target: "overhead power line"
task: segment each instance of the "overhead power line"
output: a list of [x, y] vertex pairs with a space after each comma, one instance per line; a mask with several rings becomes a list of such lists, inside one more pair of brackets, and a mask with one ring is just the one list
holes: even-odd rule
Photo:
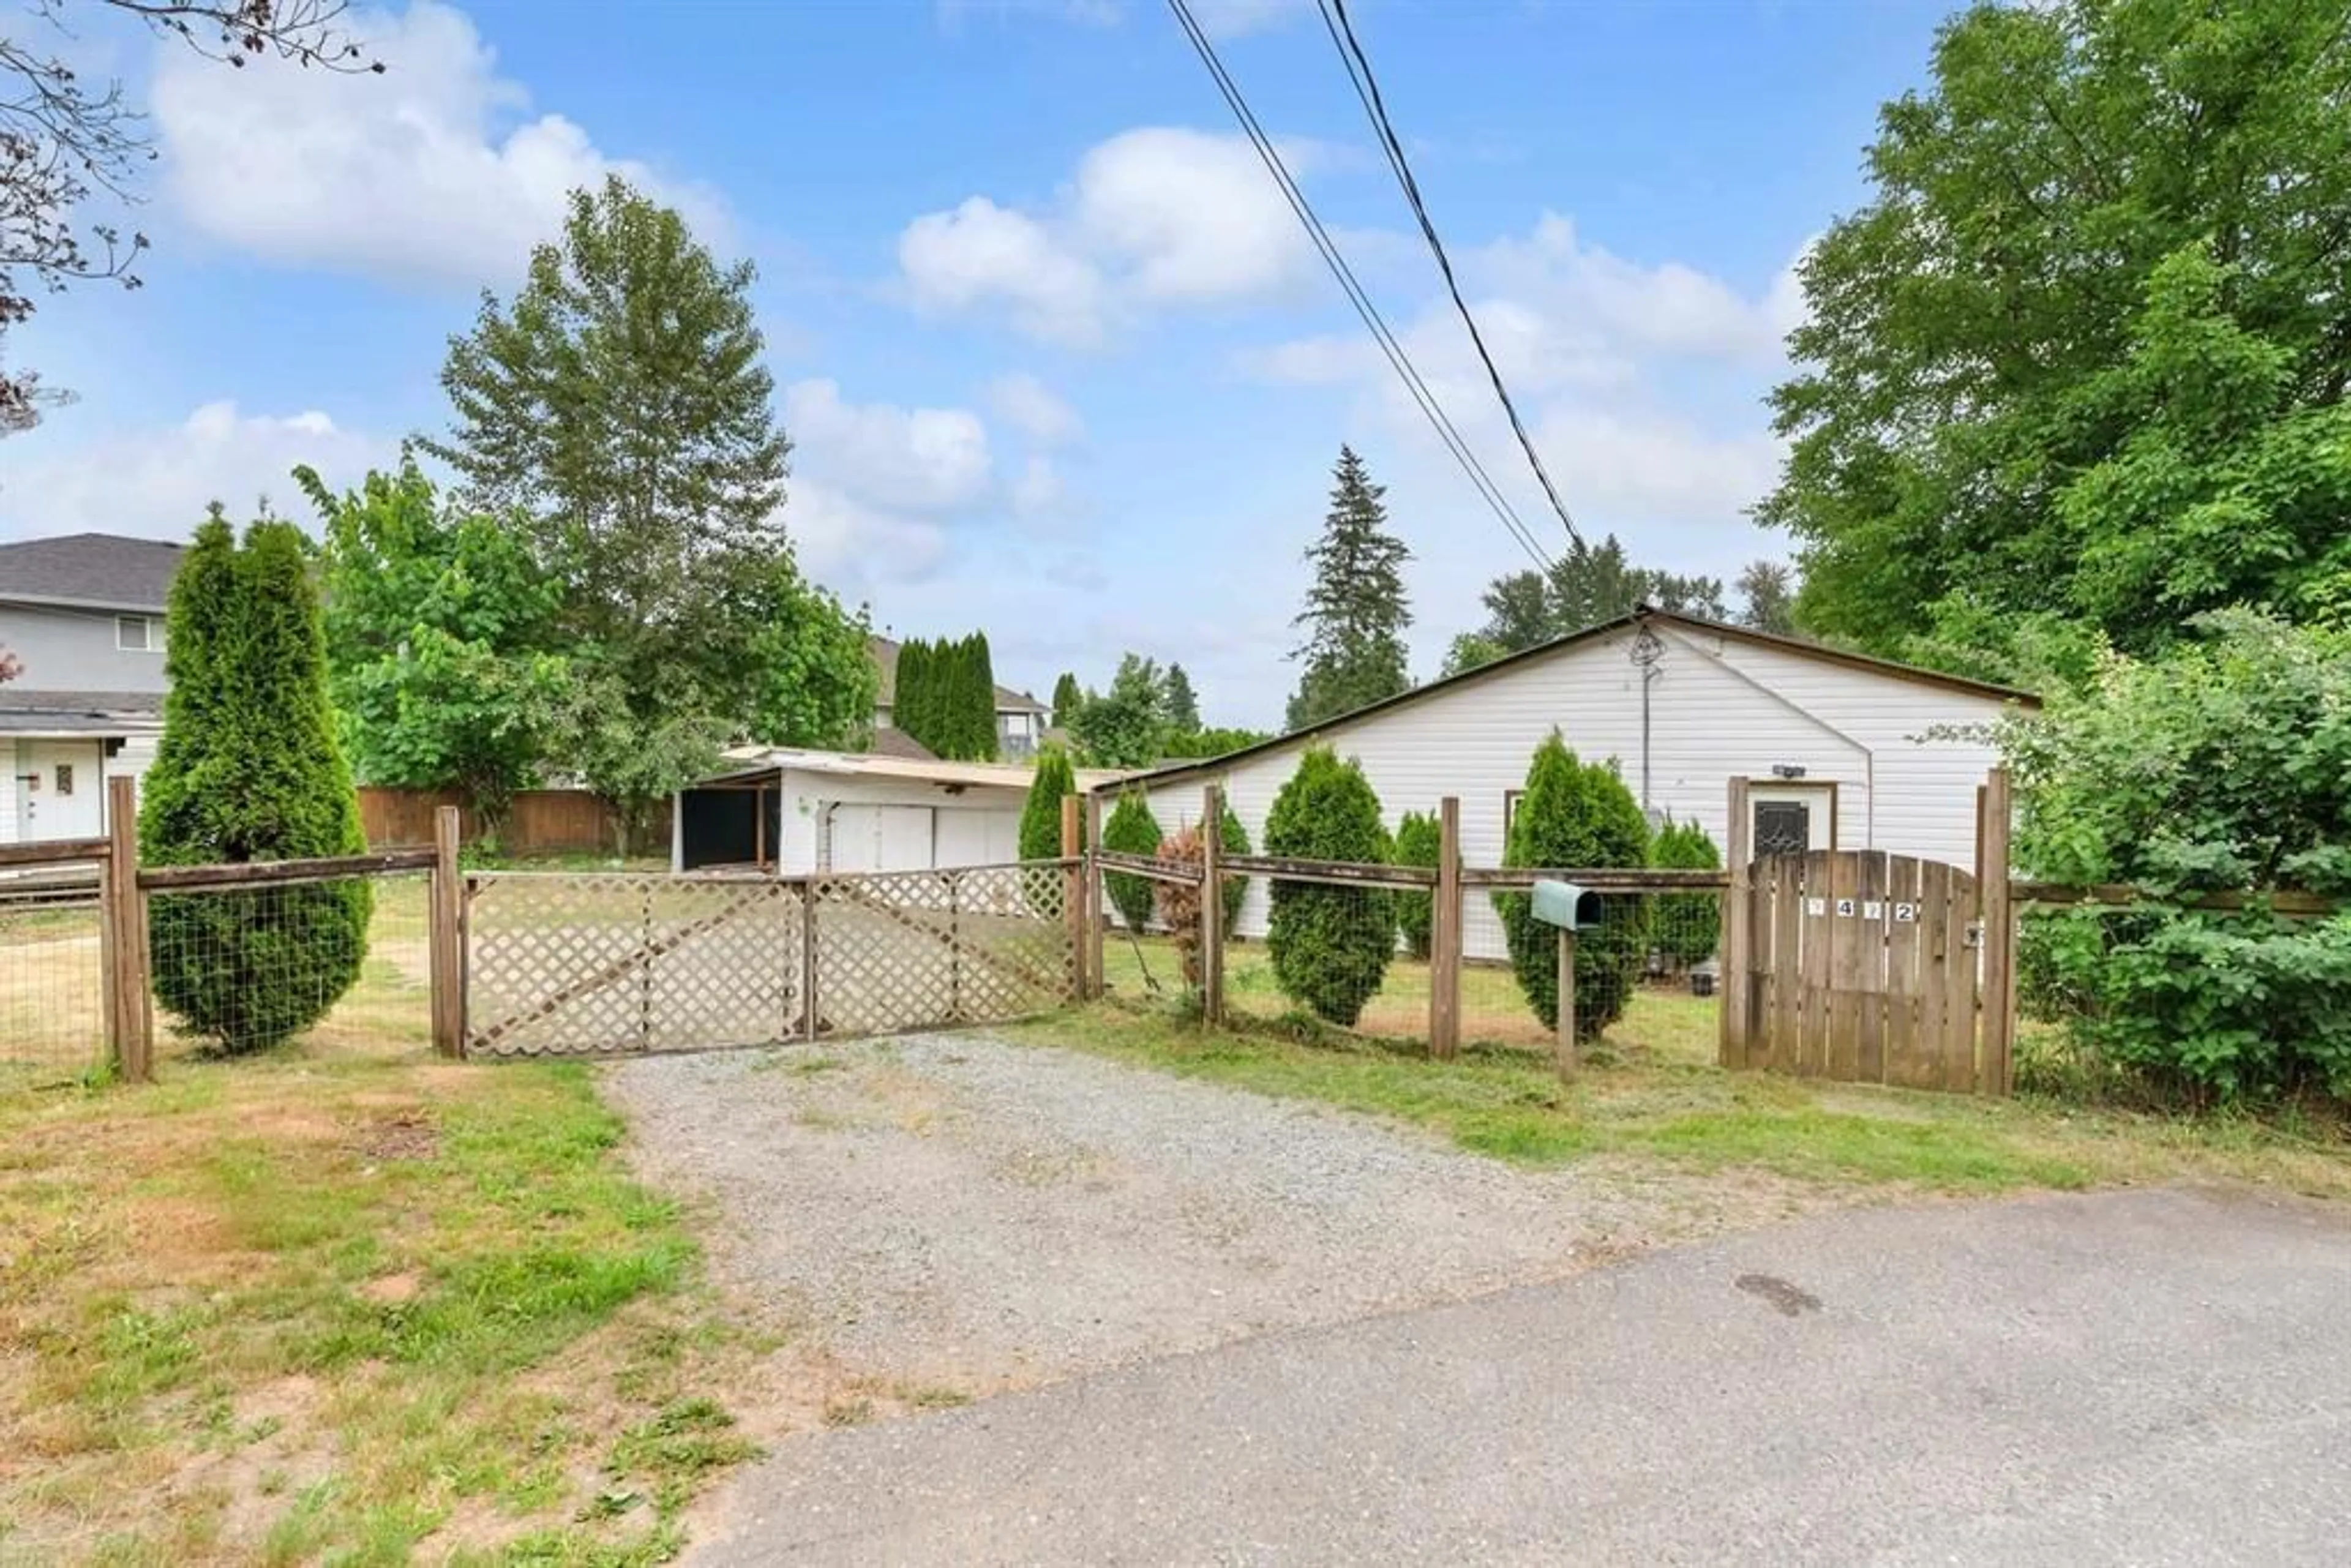
[[1322, 18], [1420, 229], [1436, 259], [1455, 308], [1461, 318], [1519, 443], [1548, 501], [1574, 545], [1583, 543], [1575, 523], [1540, 456], [1457, 280], [1454, 269], [1431, 218], [1385, 107], [1369, 61], [1352, 26], [1343, 0], [1318, 0]]
[[1172, 11], [1250, 142], [1347, 298], [1428, 422], [1495, 515], [1537, 567], [1548, 571], [1552, 561], [1458, 431], [1353, 273], [1336, 243], [1311, 207], [1185, 0], [1168, 0]]

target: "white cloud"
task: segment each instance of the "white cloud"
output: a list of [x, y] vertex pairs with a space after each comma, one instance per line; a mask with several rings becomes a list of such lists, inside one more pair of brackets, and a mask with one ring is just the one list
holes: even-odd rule
[[782, 517], [802, 568], [814, 579], [852, 601], [868, 598], [883, 584], [919, 582], [937, 570], [948, 548], [946, 530], [935, 521], [904, 516], [866, 505], [829, 484], [803, 478], [793, 481]]
[[1048, 458], [1039, 455], [1029, 457], [1020, 473], [1008, 483], [1007, 500], [1014, 515], [1024, 519], [1044, 518], [1062, 509], [1068, 501], [1067, 488], [1056, 465]]
[[0, 486], [0, 538], [93, 531], [184, 539], [216, 499], [239, 524], [251, 518], [263, 497], [279, 513], [308, 527], [314, 522], [289, 474], [298, 464], [309, 464], [334, 488], [356, 483], [369, 468], [396, 461], [397, 443], [343, 429], [323, 412], [310, 411], [287, 415], [244, 414], [229, 401], [198, 407], [184, 423], [160, 430], [120, 431], [52, 451], [44, 445], [62, 434], [57, 421], [32, 435], [14, 438], [6, 479]]
[[940, 512], [969, 505], [987, 493], [994, 467], [985, 426], [977, 414], [961, 408], [904, 408], [885, 403], [852, 404], [843, 401], [837, 384], [826, 379], [795, 382], [785, 390], [784, 423], [794, 442], [797, 464], [806, 472], [875, 506]]
[[1676, 261], [1649, 266], [1625, 260], [1599, 246], [1583, 243], [1572, 219], [1546, 212], [1528, 236], [1498, 242], [1475, 253], [1468, 260], [1484, 287], [1499, 296], [1525, 302], [1534, 311], [1583, 326], [1599, 337], [1640, 349], [1693, 357], [1767, 360], [1777, 353], [1786, 304], [1781, 286], [1759, 299], [1746, 297], [1720, 279]]
[[[1176, 128], [1142, 128], [1123, 133], [1088, 151], [1059, 202], [1042, 214], [1021, 212], [976, 194], [950, 211], [925, 214], [908, 225], [898, 244], [903, 287], [917, 308], [944, 313], [1001, 306], [1019, 329], [1040, 340], [1090, 347], [1146, 308], [1217, 305], [1265, 299], [1294, 288], [1311, 273], [1316, 261], [1310, 243], [1245, 139]], [[1310, 143], [1282, 149], [1294, 172], [1311, 168], [1322, 154]]]
[[664, 181], [643, 165], [605, 155], [580, 125], [555, 112], [517, 120], [528, 100], [523, 88], [496, 75], [495, 56], [462, 11], [418, 0], [405, 13], [355, 12], [342, 21], [388, 68], [382, 75], [339, 75], [261, 57], [234, 71], [166, 43], [159, 57], [152, 107], [162, 152], [163, 186], [188, 222], [211, 237], [279, 263], [329, 267], [407, 281], [478, 285], [518, 276], [532, 245], [559, 230], [567, 193], [614, 172], [684, 208], [707, 238], [725, 225], [722, 207], [708, 191]]
[[1071, 444], [1083, 438], [1084, 424], [1076, 409], [1031, 373], [1016, 372], [995, 379], [986, 390], [987, 402], [995, 415], [1039, 446], [1050, 448]]
[[1068, 249], [1043, 224], [976, 195], [951, 211], [917, 217], [900, 236], [899, 259], [904, 284], [917, 307], [949, 313], [996, 302], [1008, 306], [1019, 329], [1040, 339], [1084, 347], [1100, 340], [1105, 330], [1105, 282], [1092, 262]]

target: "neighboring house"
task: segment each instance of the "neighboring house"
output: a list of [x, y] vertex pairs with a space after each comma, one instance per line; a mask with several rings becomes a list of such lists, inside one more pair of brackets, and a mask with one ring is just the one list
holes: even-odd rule
[[153, 758], [164, 690], [164, 614], [168, 591], [183, 553], [178, 545], [104, 534], [81, 534], [0, 544], [0, 646], [15, 655], [18, 673], [0, 689], [0, 842], [93, 837], [105, 832], [105, 779], [119, 775], [139, 778]]
[[[998, 685], [994, 687], [998, 757], [1011, 760], [1033, 757], [1043, 739], [1050, 716], [1050, 707], [1030, 695]], [[888, 638], [873, 635], [868, 643], [880, 676], [875, 718], [876, 737], [894, 729], [893, 714], [899, 643]]]
[[[1443, 796], [1458, 797], [1463, 862], [1478, 867], [1500, 864], [1507, 824], [1536, 747], [1554, 727], [1583, 760], [1613, 759], [1653, 820], [1696, 821], [1723, 846], [1729, 779], [1750, 777], [1755, 850], [1875, 848], [1970, 867], [1974, 853], [1976, 787], [2000, 758], [1989, 741], [1927, 732], [1986, 726], [2030, 695], [1677, 613], [1644, 609], [1295, 734], [1205, 762], [1186, 763], [1136, 776], [1167, 831], [1199, 817], [1202, 784], [1216, 780], [1260, 849], [1267, 812], [1309, 742], [1322, 740], [1362, 764], [1391, 828], [1405, 810], [1433, 811]], [[1467, 899], [1464, 947], [1471, 956], [1501, 956], [1500, 930], [1485, 898]], [[1253, 882], [1238, 929], [1252, 936], [1265, 930], [1265, 889]]]
[[[746, 747], [729, 751], [730, 771], [678, 793], [673, 813], [673, 870], [760, 865], [789, 876], [814, 873], [925, 870], [1007, 863], [1019, 860], [1019, 827], [1034, 771], [1027, 765], [967, 762], [787, 748]], [[1087, 769], [1077, 776], [1081, 790], [1114, 783], [1121, 774]]]

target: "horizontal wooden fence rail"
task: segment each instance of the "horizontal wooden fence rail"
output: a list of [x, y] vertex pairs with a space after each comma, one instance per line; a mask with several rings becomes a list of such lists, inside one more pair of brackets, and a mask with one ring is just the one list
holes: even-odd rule
[[1162, 882], [1189, 886], [1197, 884], [1203, 878], [1199, 865], [1170, 862], [1148, 855], [1099, 850], [1093, 859], [1102, 870], [1118, 872]]
[[1227, 854], [1219, 856], [1218, 870], [1224, 875], [1264, 876], [1274, 880], [1337, 885], [1413, 890], [1433, 889], [1438, 878], [1436, 868], [1373, 863], [1329, 862], [1260, 855]]
[[2257, 892], [2229, 891], [2183, 894], [2168, 894], [2126, 884], [2064, 884], [2016, 880], [2009, 884], [2011, 902], [2021, 905], [2123, 909], [2149, 908], [2221, 910], [2268, 909], [2285, 915], [2325, 916], [2351, 907], [2351, 902], [2299, 891]]
[[0, 867], [10, 867], [102, 861], [110, 854], [110, 842], [105, 838], [32, 841], [0, 845]]
[[267, 886], [339, 880], [408, 871], [430, 871], [435, 868], [436, 850], [428, 845], [376, 852], [357, 855], [202, 865], [147, 867], [137, 872], [136, 883], [141, 892], [169, 892], [246, 886]]
[[1729, 873], [1717, 870], [1668, 870], [1651, 868], [1463, 868], [1460, 873], [1462, 886], [1484, 889], [1531, 889], [1538, 880], [1570, 882], [1589, 891], [1606, 893], [1677, 893], [1727, 889], [1730, 884]]

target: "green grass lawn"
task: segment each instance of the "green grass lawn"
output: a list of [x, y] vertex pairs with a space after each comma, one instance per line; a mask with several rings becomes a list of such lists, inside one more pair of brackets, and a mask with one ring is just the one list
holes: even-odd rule
[[404, 893], [379, 906], [379, 942], [360, 984], [306, 1041], [247, 1060], [168, 1056], [155, 1088], [64, 1086], [0, 1094], [0, 1563], [166, 1563], [486, 1562], [619, 1564], [665, 1561], [678, 1549], [683, 1510], [704, 1483], [752, 1449], [725, 1402], [760, 1358], [703, 1285], [695, 1240], [674, 1206], [629, 1178], [618, 1150], [623, 1129], [578, 1064], [464, 1066], [430, 1058]]
[[[1312, 1100], [1421, 1125], [1468, 1150], [1527, 1166], [1553, 1166], [1604, 1156], [1704, 1171], [1757, 1170], [1800, 1181], [1974, 1192], [2187, 1179], [2245, 1179], [2320, 1196], [2351, 1197], [2351, 1149], [2335, 1128], [2305, 1133], [2247, 1117], [2179, 1117], [2082, 1109], [2031, 1098], [1988, 1100], [1724, 1071], [1716, 1065], [1715, 1003], [1667, 989], [1643, 989], [1595, 1048], [1573, 1084], [1560, 1083], [1546, 1045], [1471, 1044], [1449, 1062], [1431, 1060], [1423, 1044], [1252, 1017], [1249, 1006], [1233, 1007], [1234, 1028], [1206, 1031], [1169, 1004], [1108, 1003], [1019, 1027], [1018, 1036], [1264, 1093]], [[1426, 982], [1404, 965], [1405, 990]], [[1119, 970], [1105, 953], [1115, 997]]]

